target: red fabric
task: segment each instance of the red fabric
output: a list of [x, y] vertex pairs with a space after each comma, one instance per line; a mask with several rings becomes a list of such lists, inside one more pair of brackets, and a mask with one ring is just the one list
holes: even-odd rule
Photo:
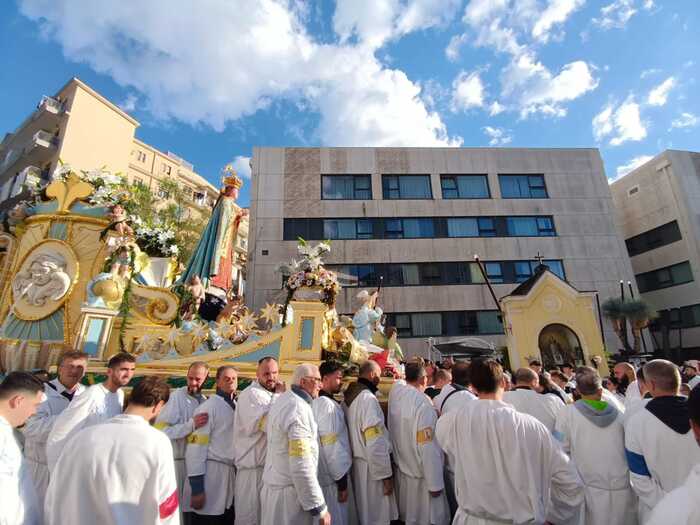
[[376, 361], [380, 366], [382, 370], [387, 366], [389, 355], [389, 349], [387, 349], [382, 352], [370, 354], [369, 359]]
[[160, 519], [165, 519], [172, 515], [178, 508], [179, 504], [178, 492], [176, 488], [171, 496], [170, 496], [164, 501], [159, 505], [159, 513]]

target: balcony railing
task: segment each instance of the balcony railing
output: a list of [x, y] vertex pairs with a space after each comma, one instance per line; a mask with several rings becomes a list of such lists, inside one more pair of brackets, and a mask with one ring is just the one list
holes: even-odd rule
[[44, 109], [53, 113], [59, 113], [63, 111], [63, 103], [52, 97], [47, 96], [43, 96], [38, 106], [38, 109]]

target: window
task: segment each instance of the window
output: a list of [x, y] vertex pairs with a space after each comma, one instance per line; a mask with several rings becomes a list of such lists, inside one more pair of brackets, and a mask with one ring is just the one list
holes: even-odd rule
[[506, 222], [509, 236], [521, 236], [525, 237], [546, 236], [555, 236], [553, 221], [551, 217], [507, 217]]
[[328, 239], [355, 239], [357, 236], [356, 223], [355, 219], [337, 219], [333, 220], [324, 220], [324, 237]]
[[160, 187], [158, 191], [158, 197], [164, 199], [169, 199], [170, 195], [169, 192], [162, 187]]
[[400, 338], [446, 336], [503, 334], [502, 323], [498, 311], [492, 310], [474, 310], [466, 311], [425, 312], [415, 313], [387, 313], [387, 326], [396, 326]]
[[141, 186], [143, 185], [143, 181], [142, 179], [138, 177], [134, 177], [133, 180], [133, 185], [137, 185]]
[[429, 175], [382, 175], [383, 199], [432, 199], [432, 193]]
[[496, 311], [477, 311], [476, 314], [477, 320], [478, 334], [496, 334], [503, 333], [503, 329], [501, 319], [499, 313]]
[[172, 166], [169, 165], [164, 163], [162, 166], [162, 171], [167, 175], [171, 175], [172, 173]]
[[415, 313], [411, 315], [411, 319], [412, 335], [416, 337], [427, 336], [437, 336], [442, 334], [442, 317], [440, 313]]
[[630, 238], [625, 241], [629, 255], [634, 256], [677, 241], [683, 239], [677, 222], [676, 220]]
[[469, 199], [490, 198], [487, 175], [441, 175], [441, 181], [442, 195], [443, 199]]
[[440, 264], [432, 264], [429, 263], [420, 265], [420, 283], [423, 285], [439, 285], [443, 283], [442, 273]]
[[549, 198], [545, 186], [544, 175], [499, 175], [499, 180], [502, 198]]
[[484, 264], [485, 270], [490, 282], [494, 284], [500, 284], [505, 282], [504, 280], [503, 271], [501, 263], [495, 262], [488, 262]]
[[640, 293], [661, 289], [686, 283], [693, 281], [692, 271], [689, 262], [685, 262], [636, 275], [636, 278]]
[[370, 175], [322, 175], [322, 199], [333, 200], [339, 199], [350, 200], [372, 200], [371, 185], [371, 179]]
[[415, 238], [435, 238], [434, 224], [433, 219], [419, 218], [417, 219], [386, 219], [384, 222], [385, 226], [384, 237], [388, 239]]
[[146, 161], [146, 153], [139, 150], [137, 152], [137, 160], [140, 162], [145, 163]]
[[475, 218], [447, 218], [447, 227], [448, 237], [478, 237], [479, 235], [478, 220]]
[[396, 314], [393, 320], [393, 324], [396, 328], [399, 337], [412, 337], [411, 322], [411, 318], [409, 314]]

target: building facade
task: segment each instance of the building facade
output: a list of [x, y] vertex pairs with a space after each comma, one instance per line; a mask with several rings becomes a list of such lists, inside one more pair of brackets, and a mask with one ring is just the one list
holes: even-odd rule
[[[354, 298], [361, 289], [375, 290], [381, 279], [382, 289], [379, 304], [387, 314], [387, 323], [398, 328], [401, 344], [411, 354], [428, 354], [428, 345], [471, 337], [499, 347], [506, 341], [497, 306], [473, 258], [478, 254], [498, 298], [503, 297], [531, 276], [540, 255], [551, 269], [580, 290], [598, 291], [602, 300], [619, 293], [619, 279], [632, 279], [632, 272], [623, 242], [617, 233], [611, 196], [599, 152], [594, 149], [396, 148], [260, 148], [254, 148], [252, 163], [251, 224], [249, 250], [248, 301], [257, 308], [272, 300], [283, 301], [282, 280], [275, 267], [295, 256], [298, 236], [311, 241], [331, 239], [333, 249], [326, 263], [349, 279], [336, 305], [339, 313], [352, 313], [358, 306]], [[607, 347], [611, 352], [620, 347], [608, 323], [604, 323]], [[539, 342], [533, 341], [533, 356]]]
[[667, 150], [612, 184], [611, 190], [620, 225], [641, 295], [660, 315], [651, 328], [657, 347], [671, 350], [673, 357], [683, 359], [700, 357], [700, 285], [697, 279], [700, 274], [700, 153], [684, 151]]

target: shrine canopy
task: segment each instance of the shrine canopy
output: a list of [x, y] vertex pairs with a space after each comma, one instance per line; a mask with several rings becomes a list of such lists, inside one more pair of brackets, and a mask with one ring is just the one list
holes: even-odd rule
[[549, 270], [546, 265], [540, 264], [531, 277], [522, 283], [510, 294], [500, 299], [510, 363], [513, 370], [527, 366], [532, 359], [540, 360], [546, 370], [567, 363], [577, 366], [590, 365], [594, 356], [601, 357], [600, 374], [608, 373], [602, 334], [596, 307], [596, 292], [578, 290]]

